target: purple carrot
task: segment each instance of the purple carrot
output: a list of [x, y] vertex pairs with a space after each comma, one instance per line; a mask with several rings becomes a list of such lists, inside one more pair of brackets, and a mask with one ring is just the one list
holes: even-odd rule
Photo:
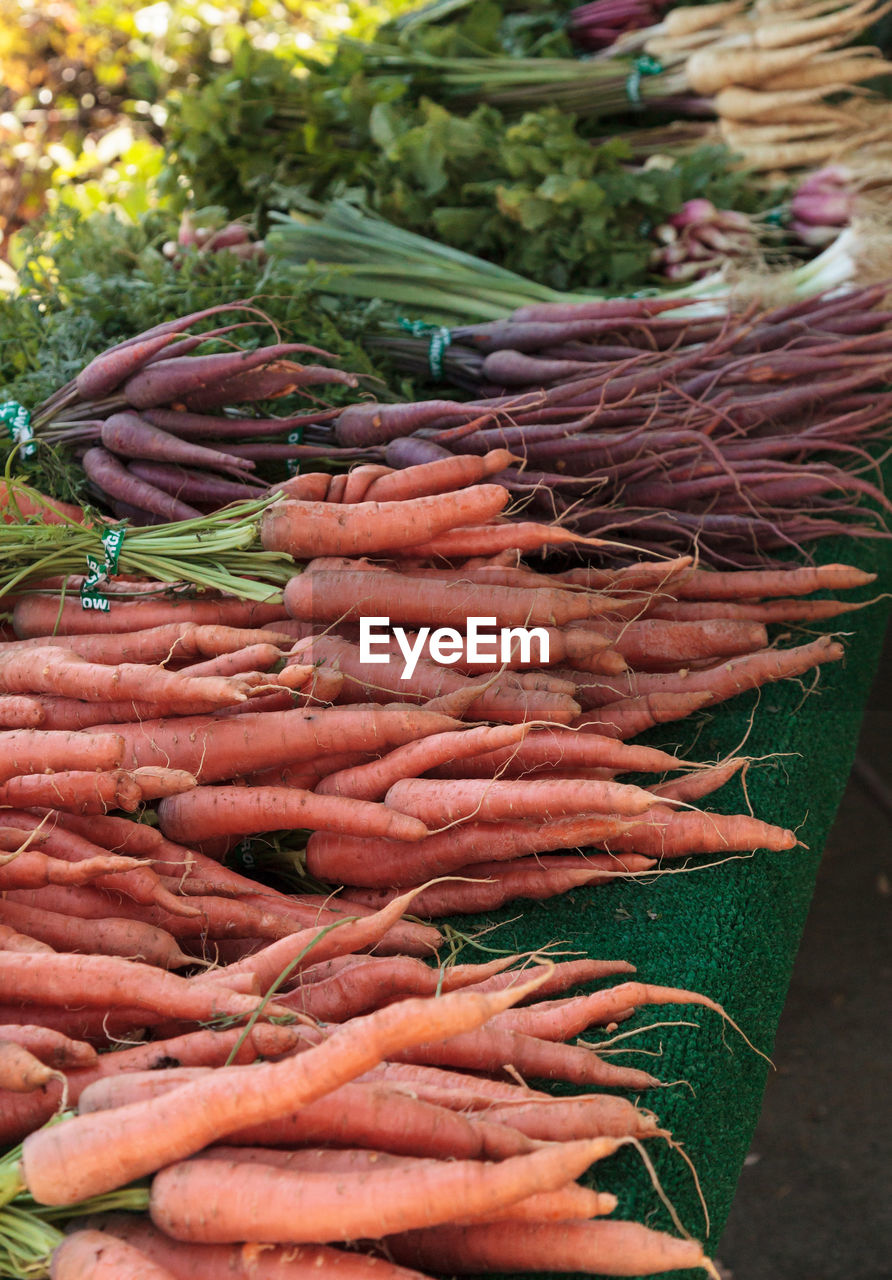
[[[107, 396], [140, 368], [150, 358], [163, 348], [172, 337], [185, 331], [193, 324], [214, 315], [229, 311], [242, 311], [257, 315], [269, 325], [269, 318], [260, 310], [243, 301], [229, 304], [220, 304], [153, 327], [110, 348], [96, 357], [81, 372], [75, 380], [75, 385], [81, 398], [94, 400]], [[123, 355], [135, 348], [139, 353], [135, 358]]]
[[480, 416], [479, 407], [452, 401], [434, 400], [413, 404], [380, 404], [369, 400], [346, 406], [335, 422], [335, 436], [341, 445], [361, 447], [386, 443], [398, 437], [411, 435], [422, 427], [440, 423], [444, 418], [452, 421], [465, 422]]
[[258, 483], [241, 483], [205, 472], [154, 461], [131, 461], [127, 469], [138, 478], [145, 481], [183, 501], [205, 505], [225, 505], [231, 502], [243, 501], [266, 493], [266, 486]]
[[233, 455], [183, 440], [147, 422], [134, 413], [120, 413], [111, 416], [103, 424], [101, 436], [103, 445], [110, 451], [123, 457], [172, 463], [220, 471], [241, 471], [253, 469], [253, 464]]
[[310, 349], [304, 344], [278, 344], [251, 350], [240, 350], [201, 356], [181, 357], [158, 361], [134, 375], [124, 384], [123, 393], [128, 403], [136, 408], [152, 408], [181, 399], [204, 388], [210, 388], [239, 374], [271, 364], [290, 355], [318, 349]]
[[431, 441], [414, 436], [396, 438], [388, 444], [383, 452], [386, 465], [400, 469], [452, 457], [450, 451]]
[[229, 445], [229, 452], [242, 459], [250, 459], [260, 462], [307, 458], [321, 462], [327, 459], [342, 461], [360, 459], [365, 462], [378, 455], [361, 449], [319, 445], [257, 442]]
[[643, 298], [639, 299], [608, 299], [586, 302], [544, 303], [530, 304], [517, 309], [511, 313], [510, 319], [517, 322], [532, 321], [560, 322], [565, 320], [595, 318], [646, 319], [662, 312], [691, 305], [689, 299]]
[[115, 456], [102, 447], [97, 446], [87, 450], [82, 459], [82, 464], [87, 477], [102, 493], [115, 500], [162, 517], [169, 521], [180, 521], [200, 516], [201, 512], [131, 474]]
[[202, 412], [219, 408], [229, 404], [280, 398], [300, 391], [305, 385], [338, 384], [356, 388], [359, 378], [343, 371], [322, 366], [301, 365], [288, 361], [277, 361], [264, 368], [241, 372], [218, 383], [186, 393], [182, 400], [188, 409]]
[[338, 407], [282, 418], [237, 418], [212, 415], [193, 414], [188, 412], [163, 408], [149, 409], [141, 415], [145, 420], [178, 436], [223, 439], [229, 437], [239, 440], [254, 436], [274, 436], [288, 433], [298, 428], [330, 420], [343, 411]]
[[485, 377], [495, 384], [507, 386], [535, 386], [577, 376], [582, 376], [608, 366], [598, 360], [584, 361], [541, 359], [510, 348], [503, 348], [490, 353], [485, 357], [482, 370]]

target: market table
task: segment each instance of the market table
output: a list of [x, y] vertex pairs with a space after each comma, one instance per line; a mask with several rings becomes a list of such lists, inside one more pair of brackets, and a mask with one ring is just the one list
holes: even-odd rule
[[[669, 874], [582, 890], [538, 904], [516, 903], [494, 916], [463, 917], [453, 922], [466, 936], [500, 921], [501, 927], [480, 939], [483, 945], [520, 951], [556, 943], [600, 957], [633, 961], [642, 980], [700, 991], [719, 1001], [760, 1051], [771, 1053], [823, 851], [853, 763], [864, 708], [880, 656], [890, 605], [885, 599], [809, 631], [774, 627], [774, 639], [790, 630], [800, 642], [822, 631], [844, 633], [845, 661], [823, 667], [817, 680], [788, 681], [737, 697], [716, 710], [676, 725], [662, 725], [640, 739], [695, 759], [714, 760], [732, 753], [753, 757], [744, 786], [737, 778], [706, 802], [713, 811], [746, 812], [748, 799], [756, 816], [796, 830], [804, 846], [788, 852], [690, 859], [688, 872], [669, 862]], [[691, 1174], [680, 1156], [661, 1141], [647, 1145], [662, 1184], [689, 1233], [708, 1242], [707, 1252], [714, 1257], [758, 1118], [769, 1066], [717, 1016], [696, 1006], [644, 1008], [620, 1030], [683, 1019], [699, 1026], [661, 1027], [623, 1044], [662, 1051], [660, 1058], [623, 1057], [675, 1085], [641, 1094], [640, 1104], [653, 1109], [692, 1159], [703, 1188], [711, 1220], [709, 1236]], [[595, 1186], [619, 1193], [618, 1217], [633, 1217], [658, 1229], [674, 1230], [635, 1151], [622, 1151], [596, 1173]], [[845, 561], [880, 574], [877, 584], [852, 596], [871, 600], [892, 582], [892, 553], [887, 542], [819, 544], [815, 562]], [[702, 1272], [684, 1272], [678, 1280], [702, 1276]]]

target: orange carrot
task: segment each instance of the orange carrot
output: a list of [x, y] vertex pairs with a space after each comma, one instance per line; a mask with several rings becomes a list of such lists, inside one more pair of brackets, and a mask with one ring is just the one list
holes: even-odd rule
[[0, 1089], [5, 1089], [15, 1093], [31, 1093], [43, 1088], [51, 1080], [59, 1077], [60, 1073], [44, 1063], [18, 1042], [3, 1038], [0, 1034]]
[[64, 1070], [74, 1068], [81, 1069], [95, 1065], [98, 1059], [95, 1049], [89, 1045], [39, 1026], [0, 1026], [0, 1040], [20, 1045], [45, 1064], [58, 1070]]
[[641, 694], [666, 693], [709, 692], [713, 704], [745, 691], [773, 681], [800, 675], [825, 662], [842, 660], [844, 647], [827, 635], [807, 644], [789, 649], [769, 649], [731, 659], [723, 663], [700, 669], [667, 674], [633, 673], [619, 677], [602, 677], [586, 685], [577, 685], [577, 694], [584, 706], [593, 707]]
[[543, 1002], [521, 1009], [513, 1009], [496, 1016], [487, 1029], [509, 1030], [519, 1034], [559, 1043], [580, 1034], [592, 1026], [605, 1025], [615, 1020], [617, 1014], [647, 1004], [695, 1004], [726, 1016], [720, 1006], [713, 1000], [696, 992], [631, 981], [604, 990], [580, 996]]
[[458, 721], [408, 705], [392, 706], [352, 705], [327, 709], [294, 710], [263, 715], [248, 714], [223, 721], [210, 717], [188, 717], [117, 726], [125, 744], [125, 768], [152, 765], [185, 769], [202, 782], [224, 781], [234, 776], [314, 759], [318, 756], [346, 750], [380, 750], [394, 747], [429, 734], [462, 727]]
[[700, 770], [694, 771], [680, 778], [654, 786], [653, 793], [669, 799], [692, 803], [717, 790], [733, 777], [748, 762], [743, 758], [735, 758], [723, 763]]
[[679, 575], [691, 566], [693, 557], [683, 556], [670, 560], [638, 563], [614, 569], [602, 568], [590, 565], [573, 569], [554, 575], [556, 581], [569, 586], [576, 586], [591, 590], [607, 589], [612, 591], [647, 590], [668, 586], [673, 590]]
[[282, 493], [289, 499], [312, 502], [324, 502], [327, 498], [330, 485], [333, 478], [329, 472], [305, 472], [297, 475], [275, 486], [273, 491]]
[[[99, 888], [120, 892], [137, 902], [157, 905], [173, 914], [196, 915], [198, 911], [183, 898], [171, 893], [162, 886], [156, 873], [150, 867], [137, 865], [126, 871], [92, 877], [92, 883]], [[105, 851], [69, 829], [60, 831], [46, 824], [44, 820], [18, 810], [0, 811], [0, 827], [8, 826], [33, 830], [43, 828], [42, 850], [50, 856], [76, 863], [104, 855]]]
[[611, 847], [620, 832], [628, 830], [628, 820], [608, 815], [587, 815], [551, 822], [469, 822], [432, 835], [410, 848], [398, 842], [377, 842], [373, 861], [369, 856], [369, 843], [358, 838], [315, 832], [306, 844], [307, 869], [320, 880], [374, 888], [422, 884], [425, 879], [453, 873], [460, 867], [485, 860], [506, 861], [525, 855], [611, 842]]
[[549, 1224], [511, 1223], [432, 1228], [386, 1239], [387, 1250], [399, 1263], [451, 1274], [476, 1274], [482, 1272], [581, 1272], [603, 1276], [640, 1276], [701, 1267], [714, 1274], [698, 1241], [679, 1239], [632, 1222], [597, 1221]]
[[263, 604], [224, 597], [203, 600], [173, 595], [163, 599], [115, 601], [115, 608], [107, 612], [85, 611], [78, 601], [31, 594], [18, 601], [13, 609], [13, 624], [17, 637], [26, 638], [58, 633], [65, 635], [127, 633], [171, 623], [193, 622], [202, 625], [224, 625], [234, 627], [258, 627], [286, 618], [286, 611], [279, 604]]
[[[166, 1016], [201, 1021], [223, 1016], [241, 1017], [255, 1013], [259, 1002], [251, 997], [229, 992], [221, 983], [201, 985], [154, 968], [114, 956], [88, 955], [22, 954], [0, 951], [0, 973], [8, 996], [19, 1004], [40, 1003], [64, 1007], [68, 1005], [105, 1008], [127, 1006]], [[266, 1011], [269, 1016], [285, 1012], [270, 1003]]]
[[483, 750], [471, 760], [439, 767], [434, 775], [439, 778], [514, 777], [544, 766], [575, 768], [606, 767], [620, 771], [660, 773], [682, 767], [685, 763], [665, 752], [653, 748], [622, 743], [610, 738], [568, 730], [535, 727], [519, 744], [496, 749]]
[[656, 1086], [659, 1082], [647, 1072], [606, 1062], [589, 1049], [554, 1042], [493, 1025], [440, 1041], [426, 1043], [390, 1056], [398, 1062], [457, 1068], [461, 1070], [498, 1073], [510, 1065], [524, 1079], [558, 1080], [580, 1086], [616, 1087], [636, 1092]]
[[747, 601], [743, 602], [682, 600], [661, 602], [652, 609], [649, 616], [656, 619], [687, 621], [719, 618], [755, 621], [763, 624], [823, 621], [847, 612], [860, 610], [871, 602], [857, 602], [841, 600], [818, 600], [790, 598], [764, 601]]
[[328, 774], [316, 788], [318, 794], [348, 796], [358, 799], [375, 800], [383, 798], [390, 786], [403, 778], [416, 777], [449, 760], [460, 760], [520, 743], [527, 732], [527, 725], [484, 726], [436, 735], [400, 747], [384, 756], [366, 763]]
[[240, 1128], [283, 1116], [348, 1082], [386, 1058], [422, 1039], [449, 1037], [484, 1024], [490, 1017], [528, 994], [523, 985], [508, 992], [482, 996], [468, 991], [453, 992], [435, 1000], [406, 1000], [352, 1021], [316, 1046], [287, 1061], [253, 1067], [242, 1088], [234, 1089], [229, 1078], [217, 1081], [216, 1074], [180, 1088], [150, 1104], [137, 1104], [116, 1110], [112, 1126], [104, 1115], [78, 1117], [30, 1135], [23, 1145], [22, 1170], [28, 1190], [40, 1204], [71, 1204], [123, 1185], [187, 1157]]
[[247, 688], [239, 677], [193, 677], [152, 665], [124, 663], [113, 666], [90, 662], [67, 650], [53, 647], [37, 648], [0, 656], [0, 687], [10, 692], [40, 692], [89, 700], [106, 701], [132, 698], [165, 703], [174, 711], [179, 704], [191, 707], [198, 703], [212, 708], [246, 700]]
[[162, 768], [157, 766], [147, 766], [133, 769], [130, 776], [140, 789], [143, 801], [159, 799], [180, 794], [196, 787], [197, 781], [193, 775], [183, 770]]
[[[393, 469], [381, 464], [362, 464], [351, 469], [347, 475], [340, 501], [346, 504], [356, 503], [369, 500], [369, 490], [377, 479], [393, 474]], [[460, 485], [448, 485], [447, 489], [458, 488]], [[373, 499], [377, 501], [381, 499], [376, 495]], [[410, 496], [421, 496], [416, 493]]]
[[301, 974], [303, 981], [295, 986], [291, 993], [279, 998], [279, 1003], [324, 1022], [341, 1022], [410, 995], [434, 996], [443, 991], [456, 990], [473, 984], [479, 990], [480, 984], [494, 968], [505, 968], [510, 959], [501, 961], [494, 966], [452, 966], [438, 970], [409, 957], [387, 957], [367, 956], [328, 977], [319, 977], [311, 971]]
[[545, 1101], [496, 1102], [484, 1114], [491, 1123], [504, 1123], [518, 1129], [529, 1137], [544, 1141], [564, 1141], [597, 1136], [633, 1136], [644, 1139], [656, 1131], [657, 1123], [652, 1113], [640, 1109], [624, 1098], [603, 1094], [591, 1094], [573, 1098], [548, 1097]]
[[[375, 1175], [384, 1170], [400, 1170], [421, 1177], [436, 1177], [442, 1169], [442, 1161], [402, 1156], [359, 1148], [340, 1150], [313, 1148], [286, 1151], [267, 1147], [221, 1147], [208, 1148], [201, 1156], [202, 1160], [219, 1160], [227, 1163], [263, 1165], [295, 1172], [306, 1172], [311, 1176], [321, 1173], [350, 1175], [366, 1174], [371, 1183], [375, 1182]], [[535, 1193], [489, 1213], [475, 1214], [464, 1221], [502, 1221], [506, 1220], [559, 1221], [582, 1219], [613, 1212], [617, 1204], [616, 1197], [597, 1193], [572, 1182], [550, 1192]]]
[[174, 1273], [151, 1259], [134, 1245], [101, 1231], [82, 1228], [67, 1236], [53, 1252], [50, 1270], [51, 1280], [176, 1280]]
[[0, 781], [16, 776], [66, 768], [74, 758], [82, 769], [110, 770], [121, 766], [125, 743], [117, 733], [85, 734], [56, 733], [24, 729], [0, 733]]
[[[70, 650], [86, 661], [116, 666], [121, 663], [163, 663], [190, 658], [214, 658], [232, 656], [258, 643], [275, 648], [275, 642], [287, 643], [287, 635], [215, 624], [200, 625], [193, 622], [174, 622], [123, 634], [46, 635], [0, 644], [0, 657], [37, 648], [52, 647]], [[191, 666], [188, 674], [199, 674]], [[207, 674], [224, 674], [212, 671]]]
[[287, 552], [299, 560], [322, 555], [352, 555], [385, 552], [424, 542], [455, 526], [485, 522], [500, 512], [509, 500], [509, 492], [500, 485], [477, 485], [467, 489], [397, 502], [363, 502], [340, 508], [331, 502], [316, 503], [293, 500], [278, 503], [266, 510], [261, 518], [261, 541], [266, 550]]
[[30, 888], [38, 888], [48, 885], [84, 885], [104, 875], [127, 871], [137, 865], [133, 859], [111, 855], [101, 855], [78, 862], [68, 862], [28, 848], [7, 861], [0, 856], [0, 891]]
[[[227, 652], [198, 663], [190, 663], [185, 670], [189, 676], [206, 675], [228, 676], [238, 674], [268, 672], [279, 660], [282, 650], [291, 647], [291, 637], [279, 633], [272, 640], [253, 642], [231, 652]], [[248, 633], [254, 635], [264, 635], [261, 631]]]
[[463, 629], [469, 616], [496, 617], [499, 626], [562, 626], [576, 619], [596, 617], [612, 607], [611, 598], [593, 593], [576, 593], [560, 589], [499, 587], [458, 580], [448, 584], [433, 580], [415, 579], [388, 572], [321, 571], [292, 578], [285, 591], [285, 606], [293, 618], [321, 622], [355, 621], [364, 616], [389, 616], [392, 622], [411, 625], [456, 626]]
[[[94, 1065], [67, 1071], [67, 1089], [69, 1105], [75, 1104], [86, 1088], [96, 1080], [122, 1073], [149, 1071], [156, 1074], [174, 1061], [193, 1066], [220, 1067], [234, 1052], [236, 1061], [242, 1063], [252, 1062], [260, 1056], [277, 1057], [293, 1049], [297, 1041], [294, 1028], [257, 1022], [245, 1037], [243, 1026], [219, 1032], [208, 1028], [164, 1040], [138, 1044], [131, 1048], [100, 1054]], [[40, 1096], [30, 1096], [25, 1106], [10, 1107], [7, 1100], [0, 1094], [0, 1141], [7, 1145], [16, 1144], [47, 1121], [56, 1111], [62, 1098], [62, 1089], [51, 1083]], [[24, 1028], [12, 1028], [6, 1025], [5, 1033]], [[29, 1026], [23, 1029], [30, 1033], [36, 1029]], [[48, 1028], [38, 1027], [37, 1031], [48, 1032]], [[100, 1008], [99, 1018], [107, 1016]]]
[[175, 1280], [220, 1280], [225, 1276], [232, 1280], [315, 1280], [321, 1274], [340, 1280], [426, 1280], [418, 1272], [401, 1267], [383, 1258], [321, 1245], [284, 1246], [190, 1245], [172, 1240], [156, 1230], [146, 1217], [115, 1214], [110, 1218], [89, 1219], [104, 1231], [127, 1240], [158, 1264], [167, 1268]]
[[39, 700], [23, 695], [14, 695], [2, 694], [0, 698], [0, 729], [38, 728], [42, 723], [44, 718], [43, 708]]
[[[352, 953], [360, 949], [374, 946], [408, 910], [417, 890], [412, 890], [384, 906], [380, 911], [351, 920], [348, 915], [334, 929], [327, 924], [300, 931], [271, 944], [253, 955], [227, 967], [227, 975], [246, 973], [255, 974], [263, 990], [267, 989], [283, 975], [336, 956]], [[192, 982], [202, 982], [201, 975]]]
[[53, 949], [48, 945], [30, 937], [19, 933], [10, 926], [0, 923], [0, 950], [30, 953], [52, 953]]
[[73, 770], [13, 777], [0, 785], [0, 806], [15, 806], [19, 807], [46, 806], [73, 810], [82, 814], [104, 813], [111, 809], [121, 809], [132, 812], [139, 808], [143, 798], [143, 791], [131, 774], [121, 770], [105, 772], [90, 772]]
[[[267, 1165], [197, 1158], [170, 1166], [154, 1177], [149, 1208], [154, 1224], [175, 1238], [196, 1242], [261, 1241], [304, 1242], [309, 1234], [325, 1241], [350, 1240], [490, 1213], [537, 1192], [554, 1190], [581, 1174], [590, 1164], [614, 1153], [617, 1139], [596, 1139], [557, 1145], [495, 1163], [455, 1161], [422, 1163], [359, 1174], [293, 1173]], [[305, 1213], [294, 1214], [293, 1205], [296, 1194]]]
[[807, 595], [818, 590], [846, 590], [868, 585], [876, 581], [876, 575], [840, 563], [821, 566], [723, 572], [690, 569], [672, 581], [671, 593], [679, 599], [703, 601], [710, 600], [737, 600], [762, 597]]
[[581, 781], [577, 783], [516, 780], [465, 779], [449, 780], [405, 779], [394, 784], [386, 794], [385, 804], [399, 811], [417, 816], [432, 829], [471, 819], [483, 822], [521, 819], [548, 820], [588, 813], [636, 815], [643, 813], [659, 802], [652, 794], [640, 787], [611, 782]]
[[712, 702], [713, 696], [710, 691], [695, 691], [686, 693], [659, 693], [643, 694], [621, 699], [583, 713], [570, 727], [586, 733], [592, 733], [625, 739], [634, 737], [657, 724], [687, 717]]
[[160, 827], [167, 837], [179, 842], [233, 834], [242, 835], [285, 828], [320, 829], [370, 837], [381, 837], [415, 842], [428, 834], [424, 824], [378, 804], [333, 796], [324, 796], [290, 787], [217, 787], [196, 787], [182, 794], [163, 799], [158, 807]]
[[761, 623], [730, 619], [708, 619], [703, 621], [667, 622], [649, 618], [636, 622], [628, 622], [608, 631], [616, 648], [636, 671], [674, 670], [687, 662], [707, 658], [729, 657], [752, 652], [767, 646], [768, 638], [765, 627]]
[[628, 833], [604, 841], [604, 847], [619, 853], [640, 853], [657, 858], [709, 853], [750, 852], [760, 848], [778, 852], [793, 849], [798, 842], [794, 832], [761, 821], [748, 815], [729, 815], [696, 811], [677, 811], [654, 808], [646, 818], [637, 820]]
[[58, 952], [121, 956], [166, 969], [183, 968], [195, 962], [183, 953], [170, 933], [136, 920], [113, 917], [87, 920], [5, 900], [0, 900], [0, 921], [27, 935], [46, 943]]
[[[382, 665], [361, 662], [359, 647], [337, 636], [326, 635], [298, 641], [292, 650], [292, 659], [301, 663], [323, 661], [341, 674], [344, 682], [338, 700], [386, 703], [398, 701], [425, 702], [467, 689], [467, 677], [427, 659], [418, 659], [410, 679], [402, 679], [402, 658]], [[468, 707], [466, 715], [516, 724], [531, 719], [542, 719], [566, 723], [579, 713], [573, 709], [580, 705], [564, 694], [527, 692], [514, 673], [506, 673], [483, 689]]]
[[510, 467], [518, 459], [506, 449], [495, 449], [484, 455], [459, 454], [399, 470], [389, 470], [373, 481], [365, 495], [369, 501], [397, 501], [455, 491], [477, 483]]
[[432, 560], [437, 558], [450, 559], [476, 555], [487, 556], [509, 549], [528, 554], [535, 554], [551, 546], [568, 546], [582, 544], [589, 546], [604, 546], [602, 540], [574, 533], [563, 526], [526, 521], [506, 522], [500, 523], [478, 524], [450, 530], [408, 548], [410, 555]]
[[[455, 1109], [425, 1101], [382, 1083], [353, 1082], [285, 1117], [230, 1134], [229, 1142], [250, 1147], [260, 1144], [302, 1148], [315, 1143], [364, 1147], [401, 1156], [433, 1156], [440, 1159], [500, 1159], [534, 1150], [536, 1143], [512, 1128], [509, 1119], [495, 1126], [482, 1117], [457, 1114]], [[78, 1107], [80, 1115], [156, 1099], [214, 1069], [202, 1067], [111, 1074], [97, 1079], [80, 1093]]]
[[[455, 879], [421, 889], [412, 905], [412, 913], [433, 921], [447, 915], [475, 914], [479, 911], [493, 911], [519, 897], [540, 901], [586, 884], [607, 884], [629, 872], [643, 872], [654, 866], [654, 860], [635, 854], [568, 854], [554, 858], [518, 858], [508, 863], [476, 863], [454, 870]], [[393, 898], [398, 890], [352, 888], [343, 903], [355, 902], [378, 909]]]
[[71, 522], [82, 524], [87, 522], [83, 508], [40, 493], [32, 488], [2, 480], [0, 484], [0, 519], [5, 523], [19, 522], [31, 516], [38, 516], [43, 524], [57, 524]]

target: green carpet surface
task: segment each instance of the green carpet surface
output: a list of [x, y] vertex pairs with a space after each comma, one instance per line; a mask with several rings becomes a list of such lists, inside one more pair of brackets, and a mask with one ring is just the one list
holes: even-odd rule
[[[839, 634], [847, 647], [845, 661], [824, 666], [818, 677], [769, 685], [680, 724], [660, 726], [639, 739], [709, 763], [733, 753], [752, 757], [745, 788], [737, 779], [701, 803], [712, 811], [747, 812], [747, 798], [756, 816], [796, 831], [805, 846], [789, 852], [691, 858], [683, 875], [678, 859], [665, 864], [672, 873], [582, 890], [541, 903], [513, 903], [494, 916], [463, 917], [452, 922], [466, 934], [475, 934], [499, 920], [501, 927], [479, 939], [484, 945], [521, 951], [559, 942], [599, 958], [621, 958], [635, 963], [640, 980], [701, 991], [719, 1002], [759, 1050], [770, 1056], [823, 849], [848, 780], [865, 705], [880, 655], [889, 609], [887, 599], [815, 627], [773, 628], [773, 639], [802, 644], [822, 632]], [[661, 1056], [621, 1055], [610, 1060], [643, 1068], [672, 1085], [640, 1094], [640, 1104], [652, 1109], [693, 1159], [712, 1219], [708, 1236], [691, 1173], [677, 1153], [658, 1140], [648, 1143], [660, 1180], [687, 1230], [715, 1256], [757, 1120], [769, 1065], [708, 1009], [674, 1005], [642, 1009], [619, 1030], [682, 1019], [700, 1025], [657, 1028], [623, 1043], [661, 1052]], [[618, 1217], [637, 1219], [656, 1229], [674, 1231], [637, 1154], [630, 1148], [591, 1170], [588, 1182], [619, 1195]], [[875, 586], [852, 594], [852, 599], [871, 600], [892, 585], [892, 553], [888, 542], [835, 542], [814, 547], [815, 563], [849, 562], [880, 574]], [[684, 1280], [704, 1273], [671, 1273]], [[592, 1031], [587, 1041], [605, 1038]], [[578, 1092], [557, 1086], [555, 1092]]]

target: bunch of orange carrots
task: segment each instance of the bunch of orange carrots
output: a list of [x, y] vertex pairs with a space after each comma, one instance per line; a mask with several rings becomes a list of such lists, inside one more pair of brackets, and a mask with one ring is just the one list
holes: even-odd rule
[[[706, 765], [626, 740], [646, 728], [843, 656], [829, 636], [787, 649], [769, 644], [767, 624], [822, 621], [855, 606], [835, 596], [871, 578], [845, 565], [721, 574], [696, 568], [689, 558], [545, 574], [522, 566], [521, 555], [582, 542], [559, 527], [504, 518], [508, 489], [489, 480], [512, 462], [498, 450], [397, 470], [366, 464], [341, 477], [315, 472], [288, 481], [262, 518], [262, 544], [302, 562], [278, 604], [158, 593], [159, 584], [109, 580], [110, 608], [101, 614], [48, 590], [17, 595], [0, 663], [0, 1145], [24, 1144], [0, 1163], [0, 1244], [26, 1221], [47, 1255], [12, 1273], [74, 1278], [245, 1276], [303, 1280], [321, 1267], [396, 1280], [425, 1272], [570, 1271], [632, 1276], [711, 1265], [697, 1241], [611, 1218], [617, 1195], [576, 1181], [621, 1147], [669, 1137], [652, 1113], [603, 1088], [639, 1093], [661, 1082], [574, 1038], [619, 1023], [641, 1006], [693, 1003], [727, 1016], [707, 995], [635, 981], [625, 961], [508, 956], [483, 964], [431, 965], [443, 936], [428, 920], [647, 872], [664, 856], [795, 847], [795, 834], [750, 816], [709, 814], [697, 805], [747, 764], [741, 757]], [[245, 836], [304, 831], [306, 868], [316, 881], [345, 891], [284, 893], [227, 867], [223, 859]], [[473, 656], [467, 624], [479, 616], [509, 632], [508, 648], [491, 660]], [[389, 617], [383, 664], [366, 661], [358, 636], [363, 619]], [[125, 1204], [138, 1216], [96, 1216], [63, 1239], [51, 1223]], [[433, 627], [453, 631], [448, 656], [418, 657]], [[566, 1083], [590, 1091], [557, 1100], [525, 1081]], [[581, 995], [568, 992], [622, 974], [623, 981]], [[655, 776], [649, 787], [623, 780], [630, 773]]]

